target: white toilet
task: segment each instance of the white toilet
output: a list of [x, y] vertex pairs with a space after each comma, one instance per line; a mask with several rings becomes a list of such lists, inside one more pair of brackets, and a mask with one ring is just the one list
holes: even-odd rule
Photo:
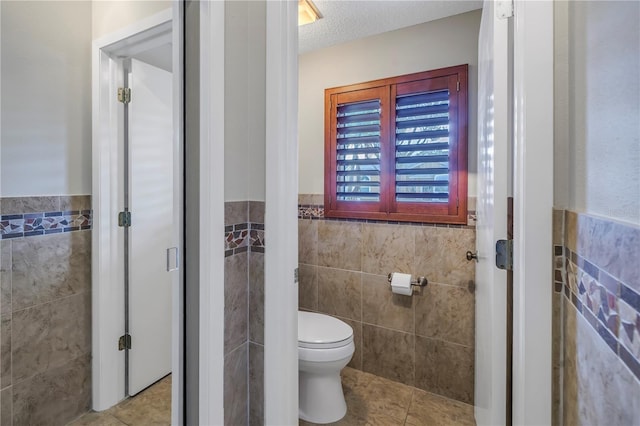
[[300, 419], [314, 423], [324, 424], [338, 421], [346, 415], [347, 408], [341, 384], [340, 372], [350, 361], [355, 349], [353, 338], [353, 328], [339, 319], [327, 315], [315, 313], [299, 311], [298, 316], [299, 389], [299, 415]]

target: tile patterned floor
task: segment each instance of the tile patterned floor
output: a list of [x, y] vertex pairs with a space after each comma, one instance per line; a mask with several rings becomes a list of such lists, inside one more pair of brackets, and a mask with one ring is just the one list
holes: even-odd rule
[[[347, 416], [333, 425], [348, 426], [362, 425], [399, 426], [475, 426], [473, 406], [439, 396], [367, 373], [347, 367], [342, 372], [344, 390], [348, 408]], [[136, 396], [126, 400], [111, 409], [99, 413], [93, 412], [88, 413], [68, 425], [71, 426], [158, 426], [170, 425], [171, 376], [168, 376]], [[312, 426], [310, 422], [300, 421], [300, 426]]]
[[[449, 399], [367, 373], [347, 367], [342, 372], [342, 379], [348, 410], [347, 415], [334, 425], [346, 426], [361, 425], [400, 426], [404, 425], [417, 426], [475, 426], [473, 406]], [[314, 424], [300, 420], [300, 426], [308, 426]]]
[[70, 426], [169, 426], [171, 422], [171, 376], [169, 375], [137, 395], [122, 402], [116, 406], [102, 412], [89, 412], [68, 425]]

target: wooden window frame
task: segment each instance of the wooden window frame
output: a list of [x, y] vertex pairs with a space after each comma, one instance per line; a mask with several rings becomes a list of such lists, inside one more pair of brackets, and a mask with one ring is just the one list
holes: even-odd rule
[[[467, 224], [468, 152], [468, 64], [388, 78], [357, 84], [325, 89], [325, 180], [324, 211], [325, 217], [382, 220], [404, 222]], [[396, 152], [395, 135], [395, 95], [419, 92], [433, 87], [448, 87], [450, 95], [449, 113], [451, 117], [449, 131], [449, 150], [450, 154], [449, 167], [449, 199], [447, 203], [397, 203], [395, 195], [396, 182], [395, 177]], [[381, 104], [381, 123], [380, 202], [356, 202], [338, 201], [335, 196], [337, 185], [337, 161], [336, 114], [338, 104], [375, 98], [371, 95], [378, 93]]]

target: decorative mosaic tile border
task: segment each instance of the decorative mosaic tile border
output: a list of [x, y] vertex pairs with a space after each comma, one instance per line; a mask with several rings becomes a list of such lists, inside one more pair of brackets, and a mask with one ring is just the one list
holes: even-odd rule
[[590, 324], [608, 346], [632, 372], [640, 381], [640, 295], [626, 284], [613, 277], [606, 271], [598, 267], [566, 247], [555, 245], [554, 250], [555, 260], [554, 283], [554, 290], [559, 293], [564, 288], [564, 295]]
[[92, 225], [92, 210], [72, 210], [70, 211], [61, 211], [30, 213], [16, 214], [9, 214], [0, 216], [0, 239], [7, 239], [38, 236], [58, 233], [69, 232], [91, 229]]
[[225, 226], [225, 257], [249, 251], [264, 253], [265, 243], [265, 238], [264, 223], [256, 223], [246, 222], [237, 224]]
[[323, 220], [353, 222], [386, 224], [407, 225], [417, 226], [450, 228], [467, 229], [475, 229], [476, 213], [475, 211], [469, 211], [467, 225], [449, 224], [439, 224], [416, 222], [392, 221], [368, 219], [333, 218], [326, 218], [324, 215], [324, 205], [310, 204], [298, 204], [298, 219]]

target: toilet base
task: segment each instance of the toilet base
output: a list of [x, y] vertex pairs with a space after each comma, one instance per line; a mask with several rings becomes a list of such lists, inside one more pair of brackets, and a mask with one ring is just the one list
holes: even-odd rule
[[300, 419], [310, 422], [319, 424], [323, 424], [335, 422], [341, 419], [346, 415], [347, 409], [341, 382], [340, 370], [335, 374], [326, 375], [326, 371], [322, 374], [300, 371], [299, 374], [299, 415]]

